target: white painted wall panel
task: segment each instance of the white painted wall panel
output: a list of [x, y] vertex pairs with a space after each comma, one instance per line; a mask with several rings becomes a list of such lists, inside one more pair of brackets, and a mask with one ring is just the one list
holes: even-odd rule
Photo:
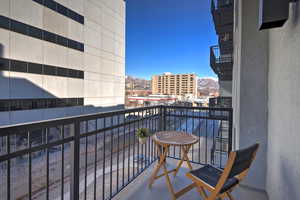
[[67, 67], [68, 69], [68, 48], [61, 46], [48, 42], [44, 42], [44, 64], [58, 66], [63, 67]]
[[[53, 33], [55, 33], [59, 35], [67, 37], [69, 32], [69, 19], [62, 15], [50, 9], [46, 8], [44, 8], [44, 12], [43, 29], [44, 29]], [[41, 5], [38, 6], [42, 7]]]
[[82, 53], [82, 52], [70, 49], [68, 49], [68, 57], [67, 55], [68, 63], [68, 68], [72, 69], [83, 70], [85, 69], [84, 58], [84, 53]]
[[290, 14], [289, 19], [282, 28], [270, 30], [269, 49], [269, 85], [268, 95], [269, 99], [268, 108], [268, 117], [269, 121], [268, 126], [268, 159], [267, 164], [268, 168], [267, 175], [267, 189], [270, 199], [274, 200], [287, 199], [300, 199], [300, 193], [299, 189], [300, 181], [300, 172], [299, 168], [300, 164], [300, 150], [299, 146], [300, 132], [300, 95], [299, 91], [300, 79], [300, 59], [299, 55], [300, 49], [300, 17], [298, 13], [300, 7], [299, 3], [290, 4]]
[[87, 0], [69, 0], [69, 3], [68, 8], [69, 8], [74, 11], [77, 12], [82, 15], [87, 14], [84, 11], [84, 2]]
[[10, 35], [10, 48], [11, 56], [9, 56], [13, 59], [31, 62], [39, 63], [43, 63], [43, 56], [44, 58], [43, 51], [43, 41], [17, 33], [11, 32]]
[[50, 92], [44, 88], [43, 85], [43, 76], [32, 74], [16, 72], [10, 72], [10, 98], [20, 99], [25, 98], [43, 98], [47, 92], [48, 93]]
[[0, 49], [1, 53], [0, 51], [0, 56], [7, 58], [10, 58], [10, 31], [4, 30], [5, 29], [0, 29]]
[[43, 27], [44, 7], [30, 0], [10, 0], [10, 16], [11, 18], [36, 27], [41, 28]]
[[78, 42], [84, 43], [84, 26], [81, 24], [71, 19], [68, 19], [68, 29], [69, 27], [68, 34], [68, 38], [69, 38]]
[[0, 15], [8, 16], [9, 18], [10, 14], [10, 0], [1, 0], [0, 3]]

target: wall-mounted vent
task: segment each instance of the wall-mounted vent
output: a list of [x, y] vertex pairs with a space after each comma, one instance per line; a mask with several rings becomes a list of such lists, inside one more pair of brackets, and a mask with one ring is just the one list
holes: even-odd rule
[[298, 0], [260, 0], [259, 23], [259, 30], [275, 28], [282, 27], [288, 19], [289, 15], [289, 3], [291, 2], [295, 2]]

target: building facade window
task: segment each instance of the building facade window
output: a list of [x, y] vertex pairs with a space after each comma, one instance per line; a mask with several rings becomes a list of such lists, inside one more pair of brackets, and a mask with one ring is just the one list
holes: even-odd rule
[[52, 0], [33, 0], [33, 1], [50, 9], [58, 13], [75, 21], [81, 24], [84, 24], [84, 16], [83, 16], [76, 12]]
[[84, 52], [84, 44], [80, 42], [75, 41], [51, 32], [34, 27], [12, 19], [8, 18], [4, 16], [0, 15], [0, 28], [2, 28], [8, 30], [25, 35], [31, 37], [42, 40], [46, 41], [69, 48], [83, 52]]
[[39, 99], [0, 99], [0, 112], [18, 111], [23, 110], [44, 109], [51, 108], [70, 107], [79, 106], [83, 106], [84, 104], [84, 98], [43, 98]]
[[0, 58], [0, 71], [9, 71], [27, 73], [37, 74], [55, 76], [65, 77], [69, 78], [73, 78], [84, 79], [84, 71], [65, 68], [60, 67], [41, 64], [21, 61], [3, 58]]

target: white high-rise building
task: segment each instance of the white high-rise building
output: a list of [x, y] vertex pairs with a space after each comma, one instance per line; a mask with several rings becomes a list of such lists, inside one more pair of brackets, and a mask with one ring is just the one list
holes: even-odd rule
[[124, 103], [125, 83], [125, 2], [121, 0], [0, 0], [0, 125], [37, 121], [96, 112], [104, 110], [122, 107]]

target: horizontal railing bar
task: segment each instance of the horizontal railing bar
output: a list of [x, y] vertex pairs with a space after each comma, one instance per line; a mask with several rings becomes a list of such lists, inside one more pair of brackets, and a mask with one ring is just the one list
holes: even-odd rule
[[0, 137], [7, 136], [11, 134], [27, 132], [39, 130], [46, 128], [49, 128], [61, 126], [70, 125], [75, 123], [75, 119], [67, 119], [63, 121], [58, 121], [58, 119], [54, 119], [56, 120], [48, 121], [43, 121], [35, 123], [35, 122], [23, 124], [18, 124], [10, 126], [1, 127], [0, 130]]
[[177, 117], [192, 118], [203, 119], [216, 120], [220, 120], [227, 121], [230, 119], [227, 117], [212, 117], [200, 116], [184, 115], [180, 115], [168, 114], [165, 116], [172, 117]]
[[196, 107], [180, 106], [161, 106], [165, 108], [182, 109], [198, 110], [206, 110], [210, 111], [208, 110], [215, 111], [232, 111], [232, 108], [215, 107]]
[[37, 152], [38, 151], [43, 150], [56, 146], [68, 143], [74, 141], [74, 136], [72, 136], [67, 138], [66, 138], [53, 142], [37, 146], [29, 148], [22, 150], [17, 151], [4, 155], [0, 156], [0, 163], [7, 160], [15, 158], [21, 156], [31, 153]]
[[4, 133], [7, 132], [11, 132], [28, 131], [47, 127], [52, 126], [54, 126], [72, 124], [76, 121], [84, 121], [93, 120], [99, 118], [109, 117], [118, 115], [141, 111], [149, 110], [161, 107], [159, 106], [150, 106], [148, 107], [136, 108], [113, 111], [103, 112], [95, 114], [83, 115], [76, 116], [64, 118], [59, 118], [36, 122], [31, 122], [27, 123], [19, 124], [4, 126], [0, 127], [0, 137], [8, 135], [10, 133]]
[[150, 116], [144, 117], [136, 120], [132, 120], [124, 123], [112, 126], [105, 128], [104, 128], [97, 130], [86, 133], [81, 134], [80, 137], [81, 138], [86, 137], [97, 134], [102, 132], [111, 130], [122, 127], [127, 125], [136, 123], [142, 120], [145, 120], [157, 117], [158, 116], [160, 115], [152, 115]]
[[213, 107], [215, 108], [205, 107], [195, 107], [173, 106], [150, 106], [148, 107], [126, 109], [115, 111], [105, 112], [94, 114], [86, 115], [82, 115], [73, 117], [61, 118], [43, 121], [35, 122], [20, 124], [5, 126], [0, 127], [0, 137], [9, 135], [12, 132], [20, 132], [29, 131], [33, 130], [40, 129], [52, 126], [52, 127], [64, 125], [73, 124], [77, 121], [82, 121], [93, 120], [99, 118], [109, 117], [117, 115], [124, 114], [141, 111], [149, 110], [157, 108], [161, 108], [161, 107], [173, 109], [180, 109], [201, 110], [222, 111], [232, 111], [232, 108], [221, 108]]

